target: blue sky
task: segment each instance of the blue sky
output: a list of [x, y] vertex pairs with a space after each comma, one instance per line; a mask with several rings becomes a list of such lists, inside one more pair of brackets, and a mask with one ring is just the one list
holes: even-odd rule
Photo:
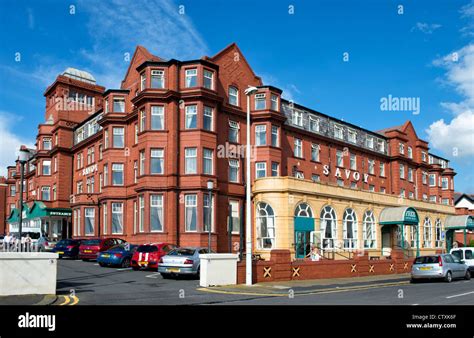
[[[420, 137], [431, 142], [432, 152], [448, 158], [457, 172], [456, 190], [474, 193], [474, 13], [474, 0], [390, 1], [375, 0], [359, 1], [293, 1], [129, 1], [125, 0], [105, 1], [78, 0], [74, 1], [1, 1], [0, 6], [0, 36], [2, 43], [0, 54], [0, 137], [2, 144], [0, 151], [0, 174], [5, 174], [4, 167], [15, 159], [13, 150], [19, 143], [33, 144], [38, 124], [44, 120], [44, 89], [68, 66], [91, 71], [100, 85], [118, 87], [128, 65], [123, 55], [133, 52], [137, 44], [145, 45], [153, 54], [166, 58], [189, 59], [214, 54], [232, 42], [236, 42], [255, 71], [265, 82], [283, 89], [286, 97], [309, 107], [372, 130], [403, 124], [408, 118], [413, 122]], [[388, 96], [420, 98], [421, 110], [417, 116], [409, 111], [380, 111], [380, 99]], [[343, 60], [344, 53], [348, 53], [348, 61]], [[15, 59], [19, 52], [22, 60]]]

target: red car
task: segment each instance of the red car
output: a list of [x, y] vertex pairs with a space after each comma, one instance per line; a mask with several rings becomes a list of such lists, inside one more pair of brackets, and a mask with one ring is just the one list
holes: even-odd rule
[[153, 243], [147, 244], [140, 245], [134, 253], [131, 262], [130, 266], [135, 270], [144, 269], [158, 269], [158, 264], [162, 256], [166, 255], [169, 252], [177, 247], [176, 245], [167, 243]]
[[99, 252], [105, 251], [114, 246], [120, 244], [126, 243], [126, 241], [122, 239], [118, 238], [89, 238], [81, 241], [81, 244], [79, 248], [79, 258], [85, 261], [90, 260], [96, 260]]

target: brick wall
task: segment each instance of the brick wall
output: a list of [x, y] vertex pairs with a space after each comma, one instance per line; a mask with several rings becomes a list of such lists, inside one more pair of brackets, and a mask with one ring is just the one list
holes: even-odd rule
[[[358, 277], [374, 275], [383, 275], [407, 273], [411, 271], [412, 259], [404, 259], [402, 251], [394, 251], [392, 259], [376, 260], [370, 260], [367, 254], [360, 256], [355, 256], [355, 258], [350, 260], [323, 260], [319, 261], [301, 260], [291, 261], [290, 251], [286, 250], [272, 250], [270, 260], [266, 261], [253, 261], [253, 283], [298, 280], [325, 279], [351, 277]], [[245, 262], [238, 263], [237, 282], [239, 284], [245, 283]]]

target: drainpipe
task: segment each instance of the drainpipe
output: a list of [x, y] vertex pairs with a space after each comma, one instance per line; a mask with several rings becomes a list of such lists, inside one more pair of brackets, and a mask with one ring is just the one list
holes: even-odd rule
[[[180, 247], [180, 189], [179, 185], [180, 179], [180, 119], [180, 113], [181, 115], [180, 106], [180, 101], [178, 98], [177, 105], [177, 122], [176, 145], [177, 160], [176, 191], [176, 208], [177, 212], [176, 217], [176, 245]], [[176, 68], [177, 89], [179, 89], [180, 83], [180, 68], [178, 62]]]

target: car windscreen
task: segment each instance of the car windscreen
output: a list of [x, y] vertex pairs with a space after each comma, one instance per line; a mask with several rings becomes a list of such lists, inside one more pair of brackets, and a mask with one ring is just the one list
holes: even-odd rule
[[138, 247], [137, 252], [142, 252], [146, 253], [159, 251], [157, 250], [159, 249], [155, 246], [149, 245], [143, 245]]
[[423, 256], [416, 258], [414, 264], [437, 264], [438, 262], [438, 256]]
[[96, 239], [97, 240], [86, 240], [82, 242], [81, 241], [81, 245], [96, 246], [100, 244], [100, 240]]
[[463, 258], [463, 252], [460, 250], [456, 250], [451, 252], [452, 255], [460, 260], [464, 259]]
[[168, 255], [175, 256], [193, 256], [195, 251], [195, 249], [181, 248], [177, 249], [175, 249], [168, 253]]

